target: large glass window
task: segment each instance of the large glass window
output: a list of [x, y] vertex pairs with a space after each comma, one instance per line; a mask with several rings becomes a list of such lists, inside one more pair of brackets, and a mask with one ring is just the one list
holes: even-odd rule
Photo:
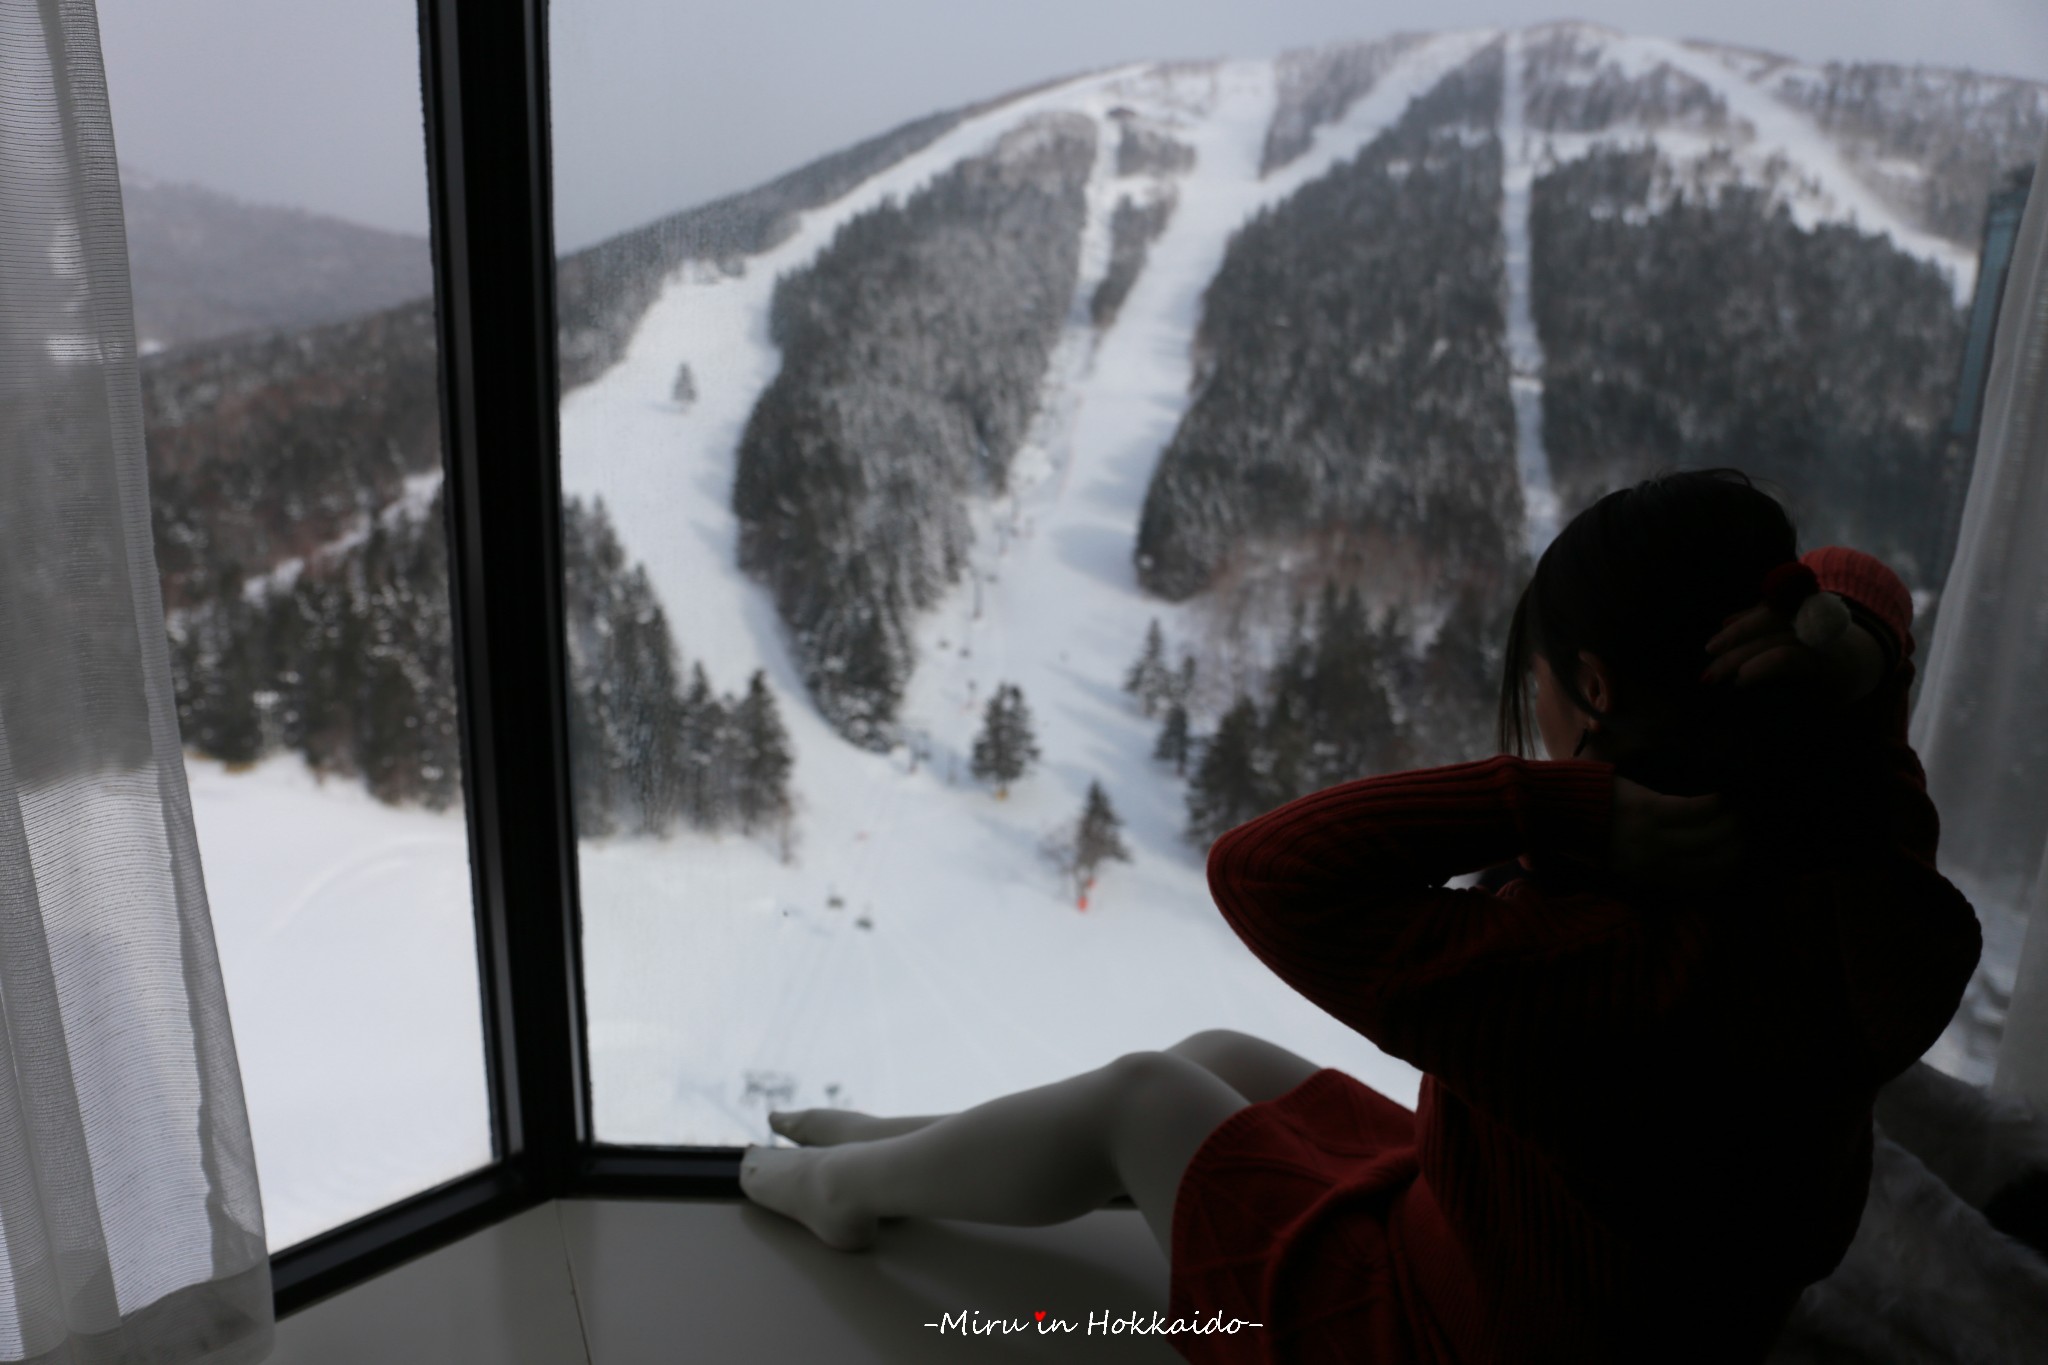
[[472, 1170], [493, 1159], [451, 644], [416, 9], [409, 0], [282, 7], [256, 0], [102, 0], [99, 11], [124, 182], [156, 536], [192, 798], [274, 1251]]
[[1884, 556], [1933, 610], [1969, 452], [1948, 432], [1986, 196], [2039, 145], [2048, 108], [2038, 83], [1805, 52], [1770, 57], [1773, 31], [1706, 44], [1576, 25], [1388, 37], [1272, 27], [1154, 34], [1159, 48], [1236, 45], [1239, 59], [1126, 63], [1140, 6], [957, 24], [718, 19], [630, 0], [564, 0], [551, 8], [570, 709], [595, 1133], [605, 1142], [719, 1144], [764, 1140], [771, 1105], [938, 1112], [1220, 1025], [1263, 1035], [1412, 1101], [1417, 1077], [1290, 993], [1237, 942], [1208, 900], [1202, 850], [1218, 831], [1313, 787], [1389, 768], [1488, 756], [1506, 613], [1557, 522], [1607, 488], [1672, 464], [1737, 464], [1776, 483], [1811, 544], [1850, 543]]

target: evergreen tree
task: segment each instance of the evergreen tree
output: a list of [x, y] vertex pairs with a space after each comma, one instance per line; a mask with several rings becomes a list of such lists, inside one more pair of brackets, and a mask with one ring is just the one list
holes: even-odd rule
[[1192, 702], [1196, 678], [1197, 665], [1194, 656], [1184, 652], [1177, 675], [1173, 682], [1169, 700], [1184, 706]]
[[722, 823], [727, 803], [721, 775], [728, 726], [726, 709], [720, 698], [714, 693], [701, 663], [692, 666], [690, 683], [678, 706], [678, 742], [681, 788], [681, 808], [685, 819], [696, 828], [711, 829]]
[[1029, 713], [1020, 690], [1012, 684], [1000, 684], [991, 698], [986, 711], [983, 729], [973, 744], [971, 771], [976, 778], [996, 782], [999, 797], [1006, 797], [1009, 784], [1022, 775], [1039, 756], [1032, 730]]
[[1306, 692], [1312, 742], [1307, 768], [1307, 789], [1318, 789], [1386, 769], [1396, 735], [1391, 702], [1379, 672], [1380, 645], [1356, 588], [1340, 592], [1326, 584], [1320, 608], [1311, 679]]
[[1187, 764], [1191, 752], [1188, 711], [1182, 701], [1176, 699], [1168, 707], [1154, 750], [1155, 759], [1172, 763], [1177, 775], [1185, 775]]
[[1164, 661], [1164, 642], [1159, 620], [1155, 617], [1149, 623], [1141, 656], [1128, 671], [1123, 689], [1138, 700], [1143, 714], [1149, 718], [1171, 697], [1175, 679]]
[[572, 796], [577, 836], [583, 840], [611, 835], [616, 829], [613, 813], [618, 803], [613, 791], [614, 769], [607, 751], [596, 688], [586, 680], [575, 679], [572, 672], [568, 714], [568, 738], [571, 764]]
[[1075, 836], [1075, 878], [1077, 899], [1085, 900], [1086, 892], [1093, 883], [1100, 864], [1107, 860], [1130, 861], [1130, 855], [1121, 837], [1122, 822], [1116, 814], [1099, 782], [1091, 781]]
[[851, 634], [843, 656], [814, 671], [807, 681], [822, 703], [829, 703], [829, 717], [849, 739], [870, 749], [886, 750], [903, 687], [905, 670], [898, 664], [888, 624], [882, 611], [866, 613]]
[[362, 622], [353, 610], [345, 584], [336, 575], [320, 579], [303, 572], [293, 586], [288, 607], [297, 641], [295, 664], [284, 673], [288, 694], [282, 740], [287, 746], [300, 752], [317, 772], [352, 772], [351, 676], [365, 654]]
[[446, 809], [461, 797], [461, 744], [460, 713], [455, 684], [455, 660], [445, 531], [447, 518], [444, 491], [438, 491], [425, 517], [407, 527], [404, 578], [409, 592], [410, 654], [421, 721], [415, 733], [418, 801], [430, 809]]
[[1490, 611], [1480, 593], [1469, 587], [1459, 591], [1444, 622], [1433, 639], [1421, 665], [1416, 737], [1424, 763], [1448, 763], [1483, 757], [1497, 749], [1496, 714], [1499, 679], [1501, 641], [1505, 634], [1505, 612]]
[[226, 575], [209, 600], [191, 610], [172, 642], [173, 669], [183, 743], [198, 753], [232, 764], [251, 763], [261, 756], [263, 733], [255, 695], [269, 681], [253, 651], [245, 647], [251, 632], [252, 613], [243, 598], [239, 572]]
[[731, 741], [728, 763], [733, 777], [734, 814], [742, 829], [752, 832], [788, 815], [790, 805], [786, 783], [793, 763], [788, 735], [781, 722], [773, 695], [766, 683], [765, 672], [757, 669], [750, 679], [746, 695], [732, 708]]
[[207, 644], [215, 662], [213, 670], [204, 680], [199, 694], [204, 698], [200, 738], [201, 750], [231, 765], [254, 763], [263, 755], [263, 731], [255, 694], [270, 680], [253, 652], [237, 647], [251, 614], [244, 603], [235, 601], [215, 615]]
[[1258, 789], [1258, 803], [1262, 809], [1272, 808], [1316, 787], [1309, 714], [1300, 690], [1290, 687], [1277, 689], [1260, 725], [1254, 759], [1261, 778]]
[[1225, 831], [1270, 808], [1267, 798], [1270, 783], [1261, 763], [1260, 738], [1261, 719], [1255, 701], [1241, 695], [1222, 719], [1215, 735], [1203, 747], [1202, 757], [1188, 791], [1189, 837], [1204, 847]]
[[682, 720], [674, 646], [665, 618], [642, 567], [636, 565], [624, 578], [613, 604], [605, 661], [614, 703], [619, 757], [636, 827], [644, 833], [665, 833], [683, 811]]
[[1263, 776], [1259, 804], [1268, 809], [1309, 790], [1314, 784], [1312, 745], [1318, 725], [1315, 663], [1316, 651], [1301, 604], [1297, 602], [1281, 661], [1269, 679], [1270, 700], [1260, 729], [1256, 763]]

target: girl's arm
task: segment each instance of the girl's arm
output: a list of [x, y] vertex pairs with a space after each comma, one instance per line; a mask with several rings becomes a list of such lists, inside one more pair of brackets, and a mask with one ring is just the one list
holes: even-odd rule
[[1284, 981], [1381, 1047], [1500, 1113], [1530, 1095], [1569, 1093], [1566, 1078], [1615, 1075], [1616, 1045], [1646, 1036], [1641, 1024], [1678, 987], [1666, 932], [1610, 896], [1502, 896], [1441, 886], [1451, 877], [1525, 856], [1535, 868], [1599, 868], [1607, 856], [1614, 787], [1612, 766], [1588, 761], [1541, 762], [1503, 755], [1489, 760], [1363, 779], [1307, 796], [1223, 835], [1211, 849], [1208, 874], [1217, 905], [1246, 945]]
[[[1644, 914], [1608, 891], [1564, 896], [1443, 889], [1451, 877], [1523, 858], [1533, 867], [1608, 869], [1616, 813], [1614, 768], [1587, 761], [1544, 762], [1503, 757], [1365, 779], [1306, 796], [1224, 835], [1210, 850], [1210, 884], [1218, 906], [1241, 939], [1284, 981], [1389, 1052], [1496, 1106], [1610, 1078], [1664, 1010], [1683, 996], [1698, 949], [1683, 917]], [[1899, 845], [1931, 862], [1934, 822], [1904, 730], [1905, 697], [1911, 678], [1910, 597], [1896, 576], [1869, 555], [1831, 548], [1806, 556], [1825, 590], [1840, 592], [1887, 647], [1887, 673], [1857, 707], [1903, 785], [1893, 809]]]

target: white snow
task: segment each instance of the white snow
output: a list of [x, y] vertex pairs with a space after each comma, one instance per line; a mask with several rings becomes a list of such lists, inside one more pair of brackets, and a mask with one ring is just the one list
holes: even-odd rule
[[[435, 470], [404, 477], [399, 496], [372, 514], [364, 514], [353, 527], [315, 549], [310, 557], [316, 565], [328, 564], [368, 539], [373, 525], [392, 532], [406, 521], [418, 521], [428, 513], [444, 479], [441, 471]], [[265, 573], [248, 576], [243, 585], [244, 599], [254, 604], [275, 593], [291, 591], [307, 564], [307, 556], [294, 556], [284, 560]]]
[[1516, 34], [1507, 45], [1500, 134], [1503, 158], [1503, 222], [1507, 284], [1506, 342], [1511, 372], [1511, 394], [1516, 424], [1516, 452], [1525, 508], [1525, 545], [1532, 561], [1539, 558], [1559, 530], [1561, 510], [1543, 437], [1542, 414], [1544, 355], [1531, 304], [1531, 246], [1529, 216], [1533, 184], [1541, 159], [1526, 125], [1526, 95], [1523, 76], [1526, 35]]
[[297, 758], [272, 759], [247, 772], [230, 773], [213, 761], [188, 757], [187, 771], [208, 895], [241, 1065], [271, 1247], [281, 1248], [477, 1168], [492, 1160], [467, 839], [462, 814], [387, 808], [350, 780], [317, 781]]

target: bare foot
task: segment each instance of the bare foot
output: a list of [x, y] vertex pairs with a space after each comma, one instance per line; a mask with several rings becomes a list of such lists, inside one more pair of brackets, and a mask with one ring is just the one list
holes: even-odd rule
[[744, 1194], [755, 1203], [800, 1222], [829, 1247], [843, 1251], [861, 1251], [872, 1245], [876, 1238], [877, 1218], [855, 1207], [835, 1190], [827, 1164], [832, 1154], [825, 1151], [779, 1149], [748, 1146], [744, 1151], [739, 1179]]
[[827, 1146], [892, 1137], [915, 1131], [935, 1121], [937, 1116], [877, 1117], [856, 1111], [830, 1108], [815, 1108], [793, 1111], [772, 1111], [767, 1118], [772, 1131], [800, 1145], [810, 1147]]

